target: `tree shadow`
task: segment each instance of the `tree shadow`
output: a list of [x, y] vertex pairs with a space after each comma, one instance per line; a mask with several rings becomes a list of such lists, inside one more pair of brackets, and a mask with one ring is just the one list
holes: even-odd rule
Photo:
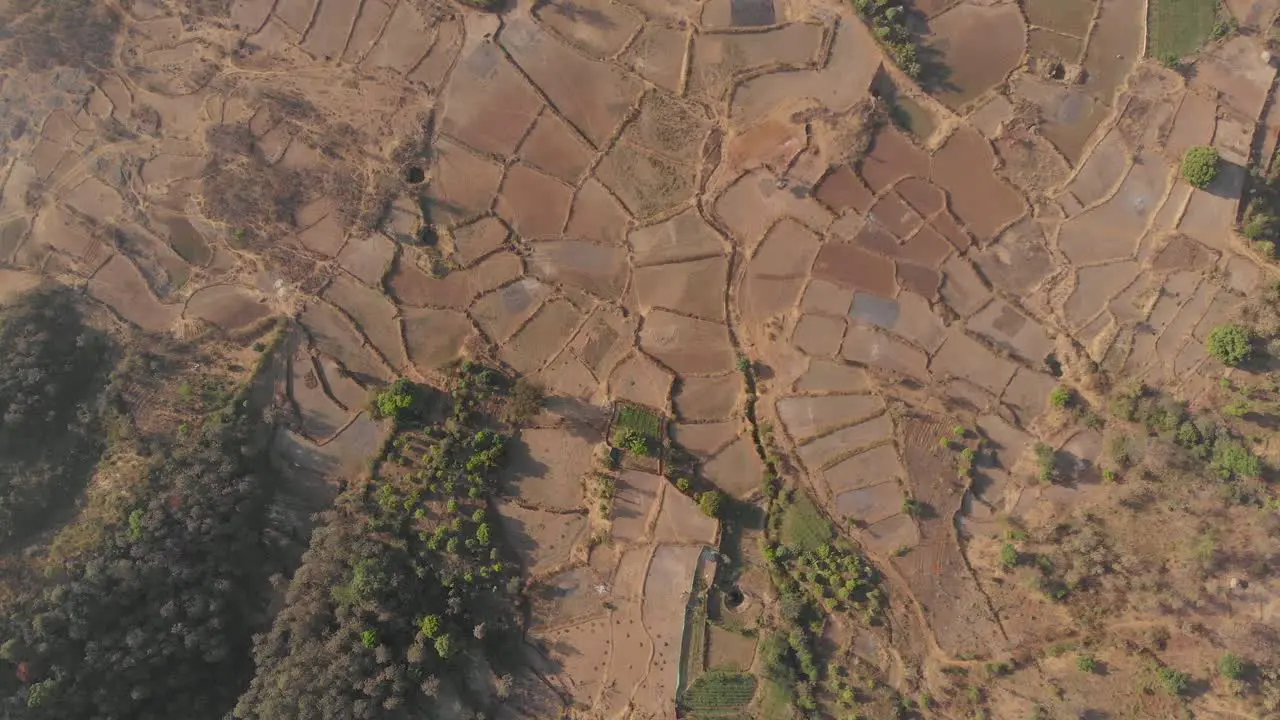
[[601, 11], [578, 4], [569, 0], [546, 0], [535, 3], [533, 9], [535, 14], [543, 8], [550, 6], [555, 8], [561, 15], [571, 22], [576, 23], [583, 23], [598, 29], [608, 30], [616, 27], [616, 23], [608, 16]]
[[911, 33], [916, 49], [916, 58], [922, 70], [916, 81], [924, 91], [932, 95], [942, 92], [957, 92], [961, 89], [951, 80], [953, 74], [951, 68], [946, 64], [943, 53], [935, 47], [927, 43], [926, 39], [933, 34], [927, 17], [919, 9], [909, 6], [906, 16], [906, 24]]
[[545, 475], [550, 469], [547, 465], [534, 458], [528, 445], [521, 437], [516, 437], [507, 443], [504, 452], [506, 458], [502, 472], [498, 476], [497, 484], [499, 493], [505, 495], [513, 495], [517, 493], [516, 485], [522, 481], [535, 481]]
[[1242, 195], [1248, 174], [1247, 168], [1242, 165], [1220, 158], [1217, 173], [1213, 181], [1203, 190], [1216, 197], [1233, 200], [1239, 200]]

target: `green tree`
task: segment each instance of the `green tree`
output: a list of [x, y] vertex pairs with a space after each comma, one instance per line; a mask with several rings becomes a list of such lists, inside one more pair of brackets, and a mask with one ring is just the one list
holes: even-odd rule
[[1159, 667], [1157, 670], [1157, 678], [1161, 686], [1167, 694], [1174, 696], [1180, 695], [1185, 692], [1190, 683], [1190, 679], [1189, 675], [1175, 669], [1167, 667]]
[[1053, 482], [1057, 480], [1057, 456], [1052, 446], [1042, 442], [1037, 442], [1034, 449], [1037, 462], [1037, 475], [1038, 479], [1044, 482]]
[[1220, 440], [1214, 444], [1210, 467], [1220, 478], [1226, 480], [1258, 477], [1261, 473], [1261, 461], [1256, 455], [1238, 441], [1230, 440]]
[[1195, 146], [1187, 149], [1181, 164], [1181, 175], [1188, 183], [1197, 188], [1204, 189], [1217, 177], [1219, 165], [1219, 155], [1215, 148], [1208, 146]]
[[504, 411], [504, 420], [514, 425], [523, 425], [533, 418], [541, 409], [544, 398], [544, 391], [541, 385], [527, 379], [521, 378], [514, 383]]
[[709, 517], [719, 517], [724, 507], [725, 499], [725, 495], [721, 492], [717, 490], [709, 490], [700, 494], [698, 498], [698, 504], [703, 513]]
[[441, 659], [448, 659], [453, 653], [453, 647], [451, 639], [448, 634], [443, 634], [435, 638], [434, 647], [437, 654]]
[[641, 432], [634, 430], [627, 430], [621, 435], [620, 444], [624, 449], [638, 456], [644, 457], [651, 454], [649, 442], [647, 438]]
[[388, 418], [399, 421], [408, 419], [418, 412], [419, 399], [420, 391], [408, 378], [399, 378], [375, 396], [373, 411], [376, 416], [382, 418]]
[[1082, 653], [1077, 656], [1076, 661], [1077, 669], [1083, 672], [1091, 674], [1097, 670], [1097, 660], [1092, 654], [1086, 653]]
[[1224, 364], [1230, 366], [1236, 366], [1248, 359], [1252, 352], [1252, 343], [1249, 331], [1238, 325], [1228, 324], [1217, 326], [1211, 331], [1207, 340], [1207, 349], [1209, 354]]
[[431, 614], [422, 618], [419, 625], [421, 631], [424, 636], [430, 639], [434, 639], [439, 635], [442, 625], [442, 621], [440, 616], [435, 614]]
[[1011, 569], [1017, 566], [1020, 560], [1020, 554], [1015, 546], [1011, 543], [1006, 542], [1002, 547], [1001, 554], [1001, 565], [1007, 569]]
[[1071, 405], [1073, 400], [1073, 393], [1071, 389], [1064, 386], [1058, 386], [1050, 393], [1050, 402], [1053, 407], [1063, 409]]
[[1219, 660], [1217, 666], [1220, 675], [1232, 680], [1239, 680], [1245, 674], [1246, 668], [1246, 663], [1241, 657], [1229, 652], [1223, 655]]

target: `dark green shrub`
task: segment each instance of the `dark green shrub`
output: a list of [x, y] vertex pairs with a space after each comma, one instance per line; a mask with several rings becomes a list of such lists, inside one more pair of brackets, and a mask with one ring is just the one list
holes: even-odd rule
[[1220, 675], [1232, 680], [1239, 680], [1244, 676], [1246, 669], [1246, 663], [1241, 657], [1229, 652], [1223, 655], [1219, 660], [1217, 666]]
[[1037, 478], [1043, 482], [1054, 482], [1057, 478], [1056, 453], [1052, 447], [1042, 442], [1038, 442], [1035, 447], [1035, 452], [1037, 464]]
[[1064, 386], [1058, 386], [1050, 393], [1050, 402], [1053, 407], [1061, 409], [1065, 409], [1071, 405], [1074, 399], [1074, 394], [1072, 390]]
[[1252, 343], [1249, 331], [1241, 326], [1233, 324], [1228, 324], [1215, 327], [1211, 332], [1207, 340], [1207, 349], [1209, 354], [1224, 364], [1230, 366], [1236, 366], [1248, 359], [1252, 352]]
[[724, 508], [725, 500], [725, 495], [721, 492], [717, 490], [710, 490], [700, 494], [698, 498], [698, 504], [703, 513], [709, 517], [715, 518], [720, 516]]
[[1157, 670], [1157, 680], [1164, 691], [1171, 696], [1178, 696], [1185, 692], [1190, 683], [1190, 678], [1187, 674], [1169, 667], [1159, 667]]
[[1181, 164], [1181, 175], [1188, 183], [1197, 188], [1204, 189], [1210, 185], [1217, 175], [1220, 157], [1216, 149], [1209, 146], [1195, 146], [1187, 149]]

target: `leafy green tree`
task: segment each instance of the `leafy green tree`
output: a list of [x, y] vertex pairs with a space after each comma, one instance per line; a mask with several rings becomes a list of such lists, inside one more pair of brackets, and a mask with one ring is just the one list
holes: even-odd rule
[[1220, 157], [1217, 150], [1209, 146], [1195, 146], [1188, 149], [1185, 153], [1181, 165], [1181, 175], [1188, 183], [1197, 188], [1203, 189], [1209, 186], [1218, 174]]
[[724, 508], [726, 497], [720, 490], [709, 490], [700, 494], [698, 498], [698, 504], [703, 513], [709, 517], [715, 518], [720, 516]]
[[434, 647], [437, 655], [442, 659], [447, 659], [453, 654], [454, 650], [452, 640], [448, 634], [443, 634], [435, 638]]
[[506, 421], [514, 425], [523, 425], [533, 418], [541, 409], [544, 399], [544, 391], [541, 385], [527, 379], [521, 378], [516, 381], [512, 387], [504, 413]]
[[1177, 696], [1183, 694], [1190, 684], [1190, 675], [1172, 668], [1162, 666], [1157, 669], [1157, 680], [1166, 693], [1172, 696]]
[[1217, 663], [1219, 674], [1226, 678], [1233, 680], [1239, 680], [1244, 676], [1246, 669], [1246, 662], [1240, 657], [1232, 653], [1228, 652], [1219, 659]]
[[1064, 386], [1058, 386], [1050, 393], [1050, 403], [1054, 408], [1064, 409], [1071, 405], [1074, 398], [1072, 390]]
[[420, 629], [423, 635], [430, 639], [434, 639], [439, 635], [442, 625], [441, 617], [435, 614], [431, 614], [423, 617], [420, 622]]
[[1006, 542], [1002, 547], [1001, 554], [1001, 565], [1007, 569], [1013, 569], [1019, 564], [1020, 558], [1020, 554], [1015, 546], [1011, 543]]
[[1232, 440], [1219, 440], [1214, 444], [1213, 451], [1210, 461], [1210, 468], [1221, 478], [1225, 480], [1248, 478], [1255, 478], [1261, 475], [1261, 461], [1256, 455], [1238, 441]]
[[1238, 325], [1229, 324], [1215, 327], [1210, 333], [1207, 340], [1207, 349], [1209, 354], [1224, 364], [1230, 366], [1237, 366], [1249, 358], [1252, 352], [1252, 340], [1248, 330]]
[[420, 388], [407, 378], [398, 378], [375, 396], [374, 405], [374, 414], [380, 418], [387, 418], [399, 421], [409, 420], [418, 415], [422, 409], [422, 392]]
[[651, 454], [650, 444], [648, 440], [641, 432], [634, 430], [627, 430], [621, 435], [620, 444], [623, 448], [637, 456], [645, 457]]
[[1077, 669], [1083, 672], [1091, 674], [1097, 670], [1098, 663], [1096, 659], [1092, 654], [1086, 653], [1082, 653], [1077, 656], [1076, 661]]

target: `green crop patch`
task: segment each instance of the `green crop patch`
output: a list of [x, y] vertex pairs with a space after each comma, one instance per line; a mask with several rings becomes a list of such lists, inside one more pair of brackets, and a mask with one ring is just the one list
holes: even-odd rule
[[830, 542], [833, 536], [832, 527], [817, 509], [807, 494], [797, 492], [795, 499], [785, 510], [782, 521], [781, 534], [782, 544], [798, 552], [814, 551]]
[[619, 405], [616, 414], [614, 426], [615, 434], [624, 434], [628, 432], [638, 433], [647, 439], [660, 442], [663, 434], [663, 419], [660, 415], [638, 406], [628, 405]]
[[1225, 34], [1228, 28], [1219, 22], [1217, 0], [1152, 0], [1148, 8], [1149, 32], [1148, 55], [1163, 61], [1183, 58], [1197, 50], [1213, 37]]
[[709, 713], [742, 707], [750, 703], [756, 691], [756, 678], [749, 674], [725, 671], [712, 671], [702, 675], [693, 683], [685, 694], [684, 705], [695, 713]]

